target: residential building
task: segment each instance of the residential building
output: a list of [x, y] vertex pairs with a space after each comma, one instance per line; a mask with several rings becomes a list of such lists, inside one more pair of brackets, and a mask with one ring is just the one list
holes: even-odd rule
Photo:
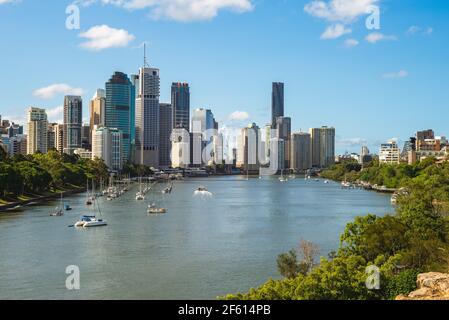
[[381, 145], [379, 156], [379, 162], [385, 164], [399, 164], [400, 162], [400, 150], [395, 140], [391, 140]]
[[295, 171], [298, 172], [304, 171], [312, 168], [311, 140], [311, 134], [303, 132], [298, 133], [293, 133], [291, 136], [291, 164], [290, 168]]
[[37, 152], [47, 153], [47, 136], [48, 124], [47, 115], [45, 109], [30, 107], [27, 113], [28, 132], [27, 139], [27, 154], [33, 154]]
[[123, 166], [123, 133], [119, 130], [115, 128], [100, 127], [94, 126], [94, 130], [92, 133], [92, 159], [97, 158], [103, 159], [105, 163], [111, 171], [118, 172], [122, 170]]
[[64, 117], [63, 121], [64, 127], [64, 153], [73, 154], [74, 150], [82, 146], [81, 134], [82, 124], [82, 98], [79, 96], [65, 96], [64, 101]]
[[335, 163], [335, 128], [324, 126], [320, 128], [314, 128], [310, 129], [311, 140], [312, 160], [312, 166], [318, 168], [327, 168]]
[[280, 139], [284, 140], [284, 155], [283, 157], [284, 161], [282, 164], [282, 168], [285, 169], [290, 168], [290, 163], [291, 155], [290, 157], [291, 149], [291, 118], [287, 117], [282, 117], [282, 116], [276, 118], [276, 137]]
[[246, 172], [258, 172], [260, 168], [259, 157], [258, 159], [259, 136], [259, 127], [255, 123], [253, 123], [242, 129], [239, 136], [237, 140], [237, 157], [236, 166]]

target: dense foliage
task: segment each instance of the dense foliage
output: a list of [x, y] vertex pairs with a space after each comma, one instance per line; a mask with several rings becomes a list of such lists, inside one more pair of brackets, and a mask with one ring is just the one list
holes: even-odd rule
[[62, 155], [55, 150], [51, 150], [46, 154], [38, 153], [31, 155], [19, 155], [9, 158], [5, 155], [2, 156], [0, 162], [0, 197], [10, 199], [15, 199], [19, 196], [27, 193], [36, 194], [85, 186], [87, 180], [94, 180], [98, 184], [100, 180], [107, 181], [109, 175], [107, 167], [101, 159], [90, 160], [64, 154]]
[[320, 175], [324, 178], [340, 181], [346, 180], [351, 182], [362, 181], [368, 182], [373, 185], [384, 186], [388, 188], [398, 188], [406, 186], [414, 179], [422, 175], [426, 177], [431, 169], [427, 168], [434, 168], [435, 158], [428, 158], [413, 165], [403, 164], [394, 165], [380, 164], [377, 160], [370, 163], [363, 168], [356, 160], [349, 160], [336, 164], [327, 170], [323, 171]]
[[[326, 259], [322, 257], [320, 263], [307, 272], [300, 272], [296, 249], [278, 258], [278, 269], [285, 278], [281, 280], [270, 280], [260, 287], [243, 294], [227, 295], [226, 299], [291, 299], [295, 300], [312, 299], [391, 299], [400, 294], [408, 293], [416, 288], [416, 277], [418, 273], [431, 271], [448, 272], [449, 262], [449, 221], [448, 217], [449, 207], [449, 163], [438, 164], [432, 159], [410, 166], [401, 165], [380, 167], [376, 164], [358, 173], [359, 177], [370, 177], [370, 181], [388, 178], [382, 182], [395, 181], [392, 185], [405, 187], [409, 192], [399, 197], [396, 214], [382, 217], [371, 215], [357, 218], [346, 226], [338, 251]], [[380, 272], [380, 287], [376, 289], [368, 289], [366, 282], [370, 274], [366, 272], [368, 266], [376, 266]], [[331, 172], [341, 170], [342, 166], [336, 166]]]

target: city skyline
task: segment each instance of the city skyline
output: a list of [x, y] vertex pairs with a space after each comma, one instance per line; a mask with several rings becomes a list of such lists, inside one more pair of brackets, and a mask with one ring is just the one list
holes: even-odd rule
[[[442, 2], [430, 4], [414, 1], [406, 9], [396, 2], [370, 1], [380, 6], [382, 24], [378, 34], [370, 37], [374, 32], [365, 28], [365, 14], [356, 15], [353, 23], [345, 24], [343, 35], [324, 31], [332, 23], [316, 17], [307, 5], [313, 1], [286, 1], [282, 3], [243, 1], [252, 5], [239, 14], [233, 11], [239, 8], [225, 7], [209, 17], [180, 22], [172, 17], [156, 20], [146, 17], [142, 9], [128, 12], [113, 6], [81, 6], [81, 30], [68, 30], [64, 27], [66, 7], [72, 2], [65, 1], [52, 5], [25, 0], [18, 3], [0, 5], [0, 25], [4, 31], [14, 27], [24, 43], [20, 44], [5, 33], [5, 40], [11, 44], [4, 53], [14, 62], [5, 67], [5, 79], [14, 79], [16, 62], [25, 58], [24, 42], [33, 46], [33, 63], [27, 65], [28, 81], [19, 86], [13, 81], [5, 81], [1, 84], [9, 94], [0, 101], [0, 110], [3, 117], [25, 124], [24, 112], [30, 105], [48, 109], [49, 122], [62, 119], [63, 96], [67, 93], [79, 95], [87, 102], [113, 71], [122, 71], [131, 76], [141, 64], [141, 43], [148, 42], [150, 65], [161, 69], [161, 102], [170, 102], [172, 82], [188, 82], [191, 89], [191, 111], [200, 107], [211, 108], [220, 124], [241, 126], [254, 121], [262, 126], [269, 122], [272, 82], [285, 82], [285, 111], [292, 119], [292, 132], [323, 125], [337, 126], [337, 153], [358, 151], [364, 143], [374, 150], [382, 143], [391, 138], [399, 138], [399, 146], [408, 138], [411, 132], [430, 127], [440, 134], [447, 134], [443, 117], [437, 117], [449, 99], [448, 93], [444, 89], [448, 67], [443, 61], [449, 50], [444, 33], [448, 23], [443, 18], [448, 11], [449, 5]], [[134, 38], [123, 47], [92, 50], [80, 45], [87, 37], [88, 30], [97, 25], [123, 30]], [[171, 39], [182, 30], [190, 36], [185, 39], [178, 37], [179, 45], [184, 47], [183, 61], [168, 49]], [[30, 15], [37, 7], [46, 9], [42, 16]], [[52, 35], [51, 39], [36, 37], [38, 32]], [[273, 38], [273, 45], [266, 47], [265, 37]], [[83, 103], [83, 114], [88, 115], [88, 102]], [[264, 28], [261, 21], [269, 22]], [[27, 22], [18, 26], [18, 21]], [[388, 131], [378, 129], [388, 127]]]

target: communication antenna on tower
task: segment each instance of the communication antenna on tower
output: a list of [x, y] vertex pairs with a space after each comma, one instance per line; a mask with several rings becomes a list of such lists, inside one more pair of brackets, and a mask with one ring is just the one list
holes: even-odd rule
[[146, 49], [146, 42], [144, 42], [144, 67], [149, 67], [148, 60], [147, 62]]

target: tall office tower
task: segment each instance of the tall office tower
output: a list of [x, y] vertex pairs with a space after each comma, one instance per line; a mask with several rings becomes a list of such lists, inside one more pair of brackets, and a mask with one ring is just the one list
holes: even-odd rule
[[171, 137], [171, 160], [172, 164], [171, 164], [173, 168], [188, 168], [191, 162], [190, 148], [191, 146], [190, 137], [190, 133], [184, 128], [174, 128]]
[[223, 142], [224, 144], [223, 136], [222, 134], [218, 134], [212, 137], [212, 157], [211, 162], [214, 164], [219, 165], [223, 164], [224, 157], [223, 148]]
[[167, 168], [171, 166], [171, 136], [173, 128], [173, 123], [172, 125], [173, 117], [173, 110], [171, 104], [165, 103], [160, 103], [160, 118], [159, 122], [160, 126], [160, 134], [159, 157], [159, 166]]
[[254, 123], [253, 123], [242, 129], [240, 134], [237, 140], [237, 161], [236, 165], [240, 168], [245, 171], [259, 171], [260, 165], [258, 154], [259, 140], [259, 127]]
[[182, 83], [178, 82], [176, 83], [172, 83], [171, 92], [171, 102], [173, 109], [173, 128], [184, 128], [188, 131], [190, 131], [190, 89], [188, 83]]
[[56, 136], [55, 127], [56, 123], [50, 123], [52, 124], [48, 124], [47, 133], [47, 148], [48, 150], [52, 149], [56, 149]]
[[276, 126], [276, 118], [279, 117], [283, 117], [284, 115], [284, 83], [276, 82], [275, 81], [272, 85], [272, 125], [274, 129]]
[[291, 118], [287, 117], [277, 117], [276, 120], [276, 137], [280, 139], [284, 140], [284, 159], [283, 168], [290, 168], [290, 161], [291, 155], [290, 157], [291, 149]]
[[103, 159], [105, 163], [110, 170], [118, 172], [123, 169], [123, 154], [122, 150], [123, 144], [122, 139], [123, 135], [121, 131], [117, 129], [113, 128], [101, 127], [94, 126], [94, 129], [92, 133], [92, 159], [96, 158]]
[[129, 79], [127, 75], [121, 72], [115, 72], [105, 85], [106, 91], [106, 98], [104, 122], [105, 127], [118, 129], [122, 134], [122, 141], [123, 145], [121, 149], [122, 153], [122, 161], [123, 163], [131, 160], [132, 154], [132, 143], [134, 139], [135, 125], [134, 119], [135, 111], [135, 91], [134, 86]]
[[159, 122], [159, 114], [160, 108], [159, 104], [160, 90], [160, 82], [159, 69], [153, 68], [145, 67], [139, 69], [139, 75], [133, 77], [136, 84], [136, 101], [135, 124], [135, 143], [136, 147], [134, 163], [150, 166], [157, 168], [159, 165], [159, 137], [160, 133]]
[[300, 132], [298, 133], [293, 133], [291, 136], [291, 164], [290, 168], [298, 172], [307, 170], [312, 167], [311, 142], [311, 135], [308, 133]]
[[92, 140], [91, 134], [90, 125], [83, 125], [82, 128], [82, 133], [81, 140], [82, 142], [80, 147], [86, 150], [91, 150]]
[[27, 147], [27, 154], [33, 154], [37, 152], [46, 153], [48, 149], [47, 144], [47, 132], [48, 126], [47, 115], [45, 109], [34, 108], [32, 107], [28, 110], [27, 117], [28, 126]]
[[65, 96], [64, 101], [64, 121], [63, 119], [64, 127], [64, 153], [73, 154], [74, 150], [81, 147], [82, 143], [81, 137], [82, 135], [81, 131], [82, 125], [82, 101], [81, 97], [77, 96]]
[[97, 90], [94, 96], [90, 102], [90, 131], [93, 131], [95, 125], [99, 126], [103, 126], [105, 121], [104, 117], [105, 117], [106, 95], [106, 93], [104, 89], [97, 89]]
[[312, 166], [319, 168], [327, 168], [335, 163], [335, 128], [327, 127], [322, 127], [320, 128], [314, 128], [310, 129], [311, 140], [312, 160]]
[[199, 108], [194, 110], [192, 117], [192, 121], [191, 132], [195, 133], [199, 133], [203, 134], [203, 141], [207, 141], [207, 142], [211, 141], [215, 128], [218, 127], [218, 123], [216, 123], [213, 113], [210, 109]]

